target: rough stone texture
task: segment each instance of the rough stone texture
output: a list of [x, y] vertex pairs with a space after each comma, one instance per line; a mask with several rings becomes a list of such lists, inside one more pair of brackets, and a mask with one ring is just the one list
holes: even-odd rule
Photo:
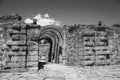
[[25, 45], [26, 43], [26, 39], [25, 35], [22, 35], [24, 31], [22, 30], [21, 29], [22, 26], [24, 26], [24, 24], [21, 20], [22, 18], [21, 16], [17, 14], [13, 14], [13, 15], [4, 16], [0, 18], [0, 22], [1, 34], [0, 32], [1, 37], [4, 41], [1, 44], [3, 45], [2, 49], [1, 47], [0, 50], [2, 50], [3, 47], [3, 55], [5, 55], [6, 52], [6, 58], [7, 58], [6, 60], [4, 59], [5, 64], [3, 69], [1, 70], [10, 70], [11, 68], [11, 71], [17, 71], [24, 70], [22, 71], [26, 70], [24, 69], [25, 70], [21, 69], [25, 67], [25, 55], [26, 53], [22, 51], [25, 50], [26, 46], [17, 46], [20, 45]]
[[[119, 49], [119, 42], [120, 44], [119, 35], [119, 28], [106, 27], [94, 25], [90, 26], [92, 25], [82, 25], [84, 26], [80, 25], [76, 26], [76, 25], [74, 26], [67, 26], [69, 27], [65, 30], [66, 34], [65, 32], [66, 38], [66, 45], [67, 49], [66, 47], [67, 60], [66, 64], [69, 65], [90, 65], [88, 66], [97, 65], [103, 65], [116, 64], [120, 62], [119, 59], [120, 56], [118, 55], [120, 54]], [[78, 56], [79, 54], [79, 58]], [[80, 56], [81, 54], [81, 58]], [[82, 61], [84, 62], [81, 62]]]
[[[21, 17], [17, 14], [15, 15], [11, 15], [0, 17], [0, 70], [5, 70], [6, 68], [14, 70], [14, 68], [19, 71], [21, 67], [24, 68], [32, 70], [32, 68], [37, 70], [38, 61], [40, 61], [58, 63], [62, 64], [63, 63], [71, 66], [75, 65], [79, 66], [83, 65], [81, 66], [106, 65], [119, 64], [120, 62], [120, 35], [119, 37], [120, 31], [119, 33], [120, 28], [118, 27], [111, 27], [95, 25], [77, 25], [64, 27], [60, 28], [56, 28], [52, 26], [47, 26], [44, 28], [34, 24], [27, 25], [21, 21]], [[52, 48], [50, 48], [50, 44], [43, 45], [39, 45], [41, 44], [39, 40], [40, 37], [44, 38], [48, 37], [51, 39], [52, 43]], [[62, 35], [59, 34], [63, 32], [58, 29], [62, 29], [64, 31], [64, 35], [61, 36]], [[51, 54], [51, 58], [49, 54], [50, 49], [52, 49]], [[64, 36], [63, 40], [62, 38], [61, 40], [62, 36]], [[62, 50], [60, 52], [59, 48], [60, 49]], [[64, 43], [66, 44], [62, 44], [62, 42]]]
[[[80, 33], [77, 33], [77, 32], [72, 35], [67, 32], [66, 31], [66, 36], [67, 40], [66, 38], [67, 49], [67, 53], [66, 51], [67, 57], [67, 63], [65, 64], [70, 65], [78, 65], [82, 62], [80, 61], [84, 58], [80, 57], [81, 55], [82, 57], [83, 52], [81, 48], [82, 48], [81, 40], [82, 42], [81, 38], [78, 37], [81, 37], [81, 35], [77, 35]], [[79, 38], [79, 40], [77, 39]], [[78, 56], [78, 55], [79, 55], [80, 56]]]

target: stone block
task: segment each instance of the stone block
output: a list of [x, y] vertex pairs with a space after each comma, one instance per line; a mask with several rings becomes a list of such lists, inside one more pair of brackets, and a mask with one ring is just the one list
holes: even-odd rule
[[39, 47], [39, 51], [44, 52], [48, 52], [49, 50], [49, 46], [45, 46], [43, 47]]
[[110, 54], [110, 52], [108, 51], [96, 51], [96, 55], [101, 55], [104, 54], [102, 55], [106, 54]]
[[21, 67], [20, 69], [19, 67], [19, 72], [25, 72], [26, 71], [25, 67]]
[[85, 61], [84, 60], [83, 65], [88, 66], [93, 66], [95, 62], [92, 60], [88, 60], [90, 61]]
[[86, 61], [90, 61], [95, 59], [95, 56], [84, 56], [84, 60]]
[[78, 55], [81, 56], [82, 56], [84, 52], [83, 51], [79, 51]]
[[24, 67], [22, 68], [13, 68], [12, 67], [11, 72], [25, 72], [26, 70]]
[[13, 30], [12, 28], [8, 28], [7, 31], [8, 32], [16, 33], [21, 31]]
[[110, 60], [96, 60], [96, 65], [109, 65], [110, 64]]
[[29, 51], [28, 57], [29, 56], [38, 56], [38, 51]]
[[29, 67], [27, 68], [29, 72], [30, 71], [37, 71], [38, 69], [37, 65], [36, 67]]
[[25, 56], [12, 56], [11, 59], [12, 62], [22, 61], [23, 63], [25, 60]]
[[83, 61], [84, 59], [84, 57], [79, 55], [78, 54], [78, 59], [79, 61]]
[[26, 33], [26, 31], [27, 30], [23, 29], [23, 27], [20, 28], [22, 28], [20, 32], [22, 33]]
[[38, 62], [27, 62], [27, 66], [30, 67], [37, 67], [38, 66]]
[[84, 51], [83, 55], [87, 56], [94, 55], [94, 52], [90, 51]]
[[38, 46], [28, 46], [28, 50], [29, 50], [33, 51], [38, 50]]
[[39, 33], [38, 29], [32, 29], [28, 30], [28, 35], [37, 35]]
[[11, 50], [17, 49], [22, 50], [26, 50], [27, 47], [25, 46], [17, 46], [13, 45], [11, 48]]
[[106, 58], [106, 56], [104, 55], [97, 55], [96, 58], [96, 60], [105, 60]]
[[29, 41], [28, 40], [27, 45], [32, 46], [38, 46], [38, 43], [34, 41]]
[[13, 41], [26, 41], [26, 36], [25, 35], [15, 34], [17, 35], [13, 35], [12, 38]]
[[18, 56], [16, 55], [25, 56], [26, 54], [26, 52], [21, 52], [23, 51], [19, 52], [14, 52], [11, 51], [7, 53], [9, 54], [7, 55], [16, 56], [14, 55]]
[[13, 68], [25, 67], [25, 62], [20, 62], [14, 63], [16, 62], [10, 62], [12, 63], [7, 63], [7, 66]]
[[26, 41], [7, 41], [7, 44], [10, 45], [16, 45], [20, 44], [21, 45], [25, 45], [26, 43]]
[[27, 61], [38, 61], [38, 56], [27, 56]]

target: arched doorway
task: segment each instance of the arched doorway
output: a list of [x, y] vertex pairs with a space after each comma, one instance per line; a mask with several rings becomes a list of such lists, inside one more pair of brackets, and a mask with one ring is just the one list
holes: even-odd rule
[[[56, 27], [52, 26], [48, 26], [46, 27], [42, 27], [40, 30], [39, 41], [40, 41], [39, 45], [41, 46], [42, 45], [46, 46], [45, 45], [47, 46], [48, 44], [49, 48], [48, 53], [46, 53], [47, 55], [46, 59], [46, 63], [50, 63], [48, 62], [53, 63], [59, 63], [59, 56], [62, 55], [62, 51], [63, 39], [63, 33], [61, 29], [61, 28]], [[38, 54], [40, 55], [44, 53], [40, 51], [42, 53]], [[42, 41], [44, 44], [41, 44]], [[41, 48], [40, 46], [39, 48]], [[44, 48], [45, 50], [45, 47]]]
[[39, 41], [39, 57], [43, 58], [42, 57], [42, 56], [46, 56], [45, 59], [46, 62], [52, 62], [52, 43], [53, 43], [51, 39], [47, 37], [48, 38], [41, 38]]

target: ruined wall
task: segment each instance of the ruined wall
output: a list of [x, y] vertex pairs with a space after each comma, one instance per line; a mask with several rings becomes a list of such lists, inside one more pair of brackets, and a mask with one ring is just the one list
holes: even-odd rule
[[23, 71], [38, 70], [38, 64], [39, 60], [44, 61], [45, 61], [46, 58], [44, 58], [49, 52], [49, 46], [51, 45], [42, 45], [38, 44], [40, 43], [39, 36], [40, 32], [39, 30], [40, 28], [41, 27], [35, 24], [28, 24], [28, 25], [21, 21], [21, 16], [16, 14], [13, 15], [10, 15], [1, 17], [0, 20], [0, 72], [1, 70], [6, 71], [13, 71], [11, 72], [19, 71], [19, 72]]
[[[17, 14], [13, 14], [13, 15], [4, 16], [0, 18], [0, 24], [1, 32], [0, 36], [1, 34], [1, 39], [2, 41], [0, 42], [1, 46], [0, 44], [1, 48], [0, 47], [1, 54], [0, 52], [1, 56], [1, 59], [0, 64], [2, 67], [1, 71], [2, 70], [8, 70], [6, 71], [12, 70], [10, 71], [19, 70], [24, 71], [25, 69], [25, 60], [26, 48], [25, 43], [26, 45], [26, 35], [23, 35], [25, 32], [26, 31], [21, 29], [25, 24], [21, 22], [22, 17], [21, 16]], [[4, 56], [6, 57], [3, 57]]]
[[[56, 58], [56, 62], [62, 64], [78, 66], [91, 66], [96, 65], [94, 66], [103, 65], [108, 65], [119, 64], [120, 62], [120, 28], [118, 27], [110, 27], [99, 25], [83, 25], [65, 26], [62, 28], [63, 32], [58, 29], [54, 27], [48, 26], [45, 28], [43, 28], [43, 33], [41, 27], [35, 24], [32, 24], [28, 25], [21, 21], [21, 16], [17, 14], [14, 15], [4, 16], [0, 18], [0, 70], [13, 71], [23, 71], [34, 70], [38, 70], [38, 62], [41, 61], [51, 62], [55, 63], [55, 61], [53, 61], [53, 56], [55, 60]], [[54, 47], [53, 49], [52, 47], [51, 58], [48, 56], [50, 49], [50, 44], [40, 44], [40, 39], [47, 38], [45, 37], [52, 39], [50, 40], [54, 42], [52, 44]], [[41, 30], [41, 35], [42, 37], [40, 38], [40, 32]], [[47, 60], [51, 59], [51, 61]], [[62, 48], [61, 49], [61, 50], [58, 49]]]
[[[111, 31], [113, 31], [108, 33], [109, 37], [109, 49], [111, 53], [111, 57], [110, 55], [111, 59], [111, 64], [119, 64], [120, 62], [120, 31], [119, 33], [120, 28], [118, 27], [113, 27], [113, 28], [109, 30]], [[110, 36], [111, 34], [112, 36], [113, 37]]]
[[66, 37], [65, 36], [66, 40], [65, 38], [66, 42], [66, 51], [65, 49], [66, 57], [66, 64], [69, 65], [75, 65], [84, 64], [82, 63], [83, 59], [83, 47], [82, 49], [83, 46], [82, 41], [83, 41], [82, 37], [82, 33], [80, 32], [79, 28], [76, 27], [76, 31], [74, 31], [76, 32], [72, 31], [74, 29], [70, 29], [72, 30], [65, 29], [65, 33]]
[[26, 54], [26, 60], [27, 58], [26, 62], [26, 66], [25, 66], [28, 71], [33, 70], [38, 70], [38, 57], [39, 45], [38, 47], [39, 44], [38, 43], [39, 29], [40, 26], [31, 25], [30, 27], [30, 25], [26, 25], [26, 30], [25, 28], [26, 32], [26, 35], [27, 39], [26, 40], [27, 44], [26, 45], [27, 49]]
[[118, 32], [119, 28], [115, 28], [103, 26], [95, 25], [75, 25], [73, 26], [68, 26], [66, 29], [66, 47], [67, 65], [86, 65], [90, 66], [95, 65], [103, 65], [118, 64], [120, 60], [118, 59], [120, 58], [119, 54], [119, 42], [120, 44], [119, 38], [119, 34]]

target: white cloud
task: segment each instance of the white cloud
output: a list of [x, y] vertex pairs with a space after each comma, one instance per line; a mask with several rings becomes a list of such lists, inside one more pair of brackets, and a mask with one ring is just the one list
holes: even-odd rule
[[25, 23], [33, 23], [33, 20], [34, 19], [37, 19], [37, 25], [43, 26], [50, 25], [60, 25], [60, 21], [56, 21], [54, 18], [50, 18], [50, 17], [47, 13], [43, 15], [39, 14], [38, 14], [34, 17], [33, 18], [33, 19], [31, 19], [29, 18], [25, 19]]
[[24, 22], [27, 23], [33, 23], [33, 20], [29, 18], [27, 18], [27, 20], [26, 18]]
[[43, 15], [45, 18], [49, 18], [50, 17], [47, 13]]
[[34, 19], [38, 19], [37, 20], [42, 18], [42, 15], [41, 14], [37, 14], [34, 18]]

